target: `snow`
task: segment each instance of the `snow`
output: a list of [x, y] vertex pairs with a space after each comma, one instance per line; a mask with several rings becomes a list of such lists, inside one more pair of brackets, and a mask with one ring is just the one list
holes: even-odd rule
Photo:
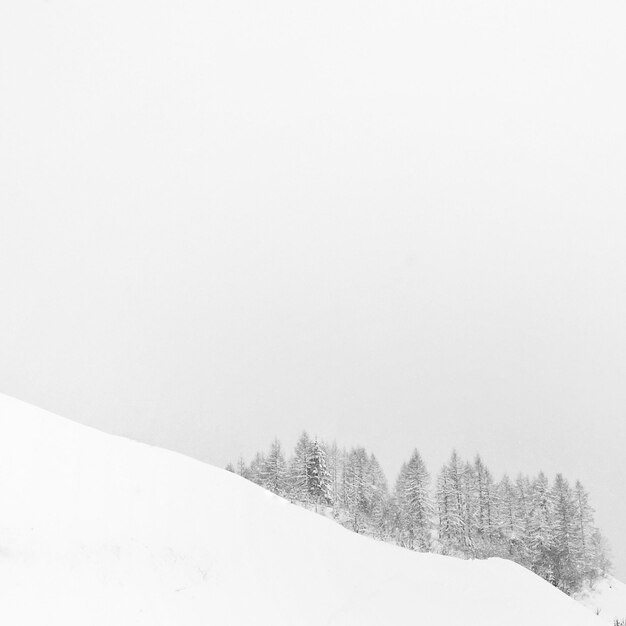
[[582, 603], [606, 621], [613, 624], [615, 620], [626, 620], [626, 585], [610, 575], [594, 584], [591, 588], [587, 588], [575, 598]]
[[464, 624], [521, 626], [536, 625], [590, 626], [601, 623], [590, 611], [518, 565], [503, 560], [465, 561], [436, 555], [415, 553], [353, 534], [328, 519], [292, 505], [233, 474], [165, 450], [115, 437], [74, 423], [8, 397], [0, 396], [0, 604], [0, 623], [15, 626], [30, 624], [112, 626], [298, 624], [373, 626], [408, 622], [439, 626]]

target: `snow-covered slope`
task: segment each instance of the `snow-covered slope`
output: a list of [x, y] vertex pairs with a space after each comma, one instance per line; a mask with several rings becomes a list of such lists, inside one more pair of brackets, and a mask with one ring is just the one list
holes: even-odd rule
[[626, 621], [626, 585], [618, 580], [611, 576], [607, 577], [597, 582], [590, 588], [577, 595], [577, 599], [607, 622], [613, 624], [615, 620]]
[[431, 626], [469, 624], [479, 626], [589, 626], [600, 623], [592, 613], [539, 578], [515, 564], [501, 560], [471, 561], [413, 553], [350, 533], [329, 520], [289, 504], [235, 475], [176, 454], [100, 433], [0, 395], [0, 623], [10, 625], [116, 626], [201, 625], [347, 625], [420, 624]]

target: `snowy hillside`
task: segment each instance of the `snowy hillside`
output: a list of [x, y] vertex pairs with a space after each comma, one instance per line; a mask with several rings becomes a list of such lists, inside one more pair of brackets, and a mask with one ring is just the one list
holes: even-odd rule
[[81, 626], [236, 625], [263, 624], [305, 626], [311, 624], [370, 626], [417, 623], [432, 626], [476, 625], [481, 626], [588, 626], [601, 623], [590, 611], [518, 565], [501, 560], [463, 561], [441, 556], [414, 553], [355, 535], [326, 519], [292, 505], [233, 474], [173, 453], [100, 433], [12, 399], [0, 397], [0, 624]]
[[595, 583], [591, 589], [587, 589], [576, 596], [582, 603], [607, 622], [613, 624], [615, 620], [621, 621], [626, 620], [626, 585], [611, 576], [609, 576]]

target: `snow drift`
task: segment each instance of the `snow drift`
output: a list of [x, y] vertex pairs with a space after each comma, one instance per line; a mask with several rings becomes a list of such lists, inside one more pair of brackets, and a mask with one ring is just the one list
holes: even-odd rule
[[31, 624], [91, 626], [228, 625], [270, 624], [379, 626], [386, 624], [506, 626], [588, 626], [601, 623], [590, 611], [522, 567], [504, 560], [466, 561], [435, 555], [414, 553], [353, 534], [329, 520], [292, 505], [233, 474], [171, 452], [100, 433], [12, 399], [0, 395], [0, 623], [14, 625]]
[[611, 576], [606, 576], [576, 595], [575, 598], [581, 602], [608, 623], [612, 624], [616, 621], [626, 621], [626, 587], [623, 583]]

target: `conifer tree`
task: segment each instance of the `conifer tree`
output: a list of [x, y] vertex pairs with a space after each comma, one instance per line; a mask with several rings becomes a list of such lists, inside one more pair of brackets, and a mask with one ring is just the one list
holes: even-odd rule
[[449, 461], [441, 470], [437, 483], [437, 503], [439, 519], [439, 539], [444, 553], [464, 555], [473, 555], [474, 549], [468, 523], [468, 513], [471, 508], [466, 499], [469, 485], [468, 466], [462, 461], [454, 450]]
[[289, 493], [293, 499], [303, 502], [309, 502], [309, 460], [311, 452], [311, 441], [308, 434], [304, 431], [298, 441], [295, 448], [293, 457], [291, 458], [289, 466]]
[[341, 491], [341, 477], [343, 456], [335, 441], [331, 446], [324, 446], [327, 450], [327, 463], [330, 482], [329, 491], [330, 502], [336, 515], [340, 503]]
[[259, 485], [263, 485], [263, 469], [265, 462], [265, 457], [263, 453], [257, 452], [248, 469], [248, 479], [255, 483]]
[[249, 471], [242, 456], [240, 456], [237, 463], [237, 469], [236, 473], [241, 476], [247, 479], [250, 479], [249, 472]]
[[554, 583], [554, 577], [551, 556], [554, 542], [553, 523], [553, 504], [546, 476], [541, 472], [532, 483], [530, 497], [530, 508], [527, 539], [527, 546], [530, 569], [550, 582]]
[[498, 525], [501, 542], [502, 556], [519, 562], [521, 559], [521, 547], [520, 543], [521, 529], [517, 514], [518, 507], [516, 490], [509, 477], [505, 474], [498, 485]]
[[308, 493], [312, 500], [317, 505], [330, 503], [330, 476], [327, 465], [325, 448], [320, 444], [316, 438], [310, 446], [307, 468], [308, 482]]
[[408, 462], [403, 465], [395, 488], [395, 499], [398, 509], [397, 524], [399, 525], [398, 532], [398, 540], [400, 544], [411, 549], [422, 551], [430, 551], [432, 539], [431, 535], [432, 527], [433, 505], [429, 491], [429, 484], [430, 478], [425, 465], [417, 450], [414, 450]]
[[287, 469], [281, 445], [277, 438], [272, 443], [268, 454], [263, 463], [261, 470], [261, 476], [262, 484], [265, 488], [274, 493], [280, 495], [285, 495], [287, 488]]
[[477, 455], [474, 462], [473, 472], [476, 504], [475, 533], [477, 548], [477, 555], [481, 557], [495, 556], [497, 552], [497, 524], [496, 519], [497, 505], [496, 490], [492, 476], [479, 455]]
[[578, 588], [578, 579], [576, 573], [576, 567], [578, 559], [575, 540], [576, 534], [576, 524], [575, 505], [571, 489], [566, 479], [559, 472], [555, 479], [551, 494], [553, 505], [553, 540], [552, 559], [554, 579], [555, 584], [566, 593], [571, 593]]
[[366, 452], [364, 448], [360, 447], [351, 450], [347, 457], [344, 475], [346, 508], [349, 516], [349, 522], [352, 530], [359, 533], [364, 532], [367, 528], [366, 523], [369, 512], [368, 485], [367, 480], [368, 464], [369, 460]]
[[530, 567], [531, 557], [529, 545], [530, 519], [532, 503], [531, 495], [532, 491], [530, 480], [526, 477], [520, 474], [517, 478], [514, 486], [515, 494], [515, 515], [518, 537], [518, 562], [528, 568]]
[[390, 511], [390, 506], [387, 482], [381, 467], [375, 455], [371, 454], [369, 458], [369, 462], [367, 466], [367, 483], [368, 511], [370, 519], [371, 528], [374, 536], [381, 539], [386, 537], [390, 532], [388, 526]]

